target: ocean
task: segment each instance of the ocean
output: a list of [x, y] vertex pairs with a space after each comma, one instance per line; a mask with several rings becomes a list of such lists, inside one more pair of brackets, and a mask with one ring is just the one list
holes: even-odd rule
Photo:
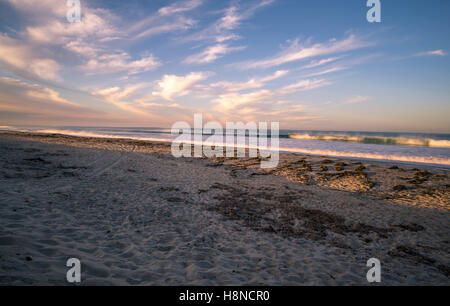
[[[347, 159], [364, 160], [413, 165], [425, 165], [450, 169], [450, 134], [410, 133], [376, 132], [334, 131], [279, 130], [279, 151], [310, 155], [337, 157]], [[22, 127], [0, 126], [0, 129], [54, 133], [87, 137], [102, 137], [127, 138], [151, 141], [173, 141], [178, 135], [172, 135], [170, 129], [165, 128], [101, 127], [54, 127], [50, 128], [40, 127]], [[204, 140], [210, 135], [203, 135]]]

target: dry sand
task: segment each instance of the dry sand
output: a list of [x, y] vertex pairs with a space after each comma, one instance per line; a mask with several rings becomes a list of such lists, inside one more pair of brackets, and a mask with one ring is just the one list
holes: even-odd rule
[[359, 162], [329, 158], [282, 154], [279, 168], [270, 171], [260, 170], [258, 159], [176, 159], [171, 156], [169, 144], [115, 139], [84, 138], [0, 131], [0, 285], [66, 285], [66, 260], [72, 257], [80, 258], [82, 266], [82, 285], [368, 285], [366, 261], [374, 256], [382, 262], [382, 285], [450, 285], [450, 215], [448, 170], [401, 167], [378, 163]]

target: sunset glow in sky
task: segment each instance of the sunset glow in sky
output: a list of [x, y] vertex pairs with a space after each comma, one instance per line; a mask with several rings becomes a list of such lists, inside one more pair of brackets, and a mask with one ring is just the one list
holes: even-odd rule
[[382, 23], [368, 23], [366, 0], [251, 0], [231, 1], [199, 0], [163, 1], [119, 1], [81, 0], [82, 20], [78, 23], [69, 23], [66, 18], [68, 8], [65, 0], [0, 0], [0, 126], [17, 125], [149, 126], [169, 127], [179, 120], [192, 122], [194, 113], [203, 113], [204, 120], [231, 121], [279, 121], [283, 129], [444, 132], [450, 133], [450, 20], [450, 1], [426, 0], [382, 0]]

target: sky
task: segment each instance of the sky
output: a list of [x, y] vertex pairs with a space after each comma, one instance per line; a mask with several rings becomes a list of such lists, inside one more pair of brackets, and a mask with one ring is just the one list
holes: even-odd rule
[[203, 113], [203, 121], [279, 122], [282, 129], [423, 132], [450, 133], [450, 19], [450, 0], [381, 0], [381, 22], [368, 23], [366, 0], [239, 0], [121, 1], [81, 0], [81, 21], [72, 23], [68, 21], [66, 0], [0, 0], [0, 126], [111, 126], [170, 127], [178, 121], [192, 122], [195, 113]]

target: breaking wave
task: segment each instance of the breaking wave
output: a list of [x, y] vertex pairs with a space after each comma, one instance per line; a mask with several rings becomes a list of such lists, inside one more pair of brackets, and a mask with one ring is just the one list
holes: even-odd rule
[[370, 144], [395, 145], [417, 146], [428, 147], [446, 148], [450, 148], [450, 140], [439, 140], [428, 138], [417, 138], [395, 137], [362, 136], [338, 135], [327, 135], [323, 134], [319, 135], [303, 134], [292, 134], [288, 137], [292, 139], [307, 140], [336, 141], [345, 142], [354, 142]]
[[431, 164], [444, 166], [449, 167], [450, 165], [450, 158], [435, 156], [427, 156], [413, 155], [399, 154], [376, 152], [373, 153], [363, 152], [328, 150], [318, 149], [311, 149], [295, 148], [289, 147], [287, 148], [280, 148], [280, 151], [302, 154], [321, 156], [326, 156], [342, 158], [385, 161], [394, 162], [399, 162], [415, 164]]

